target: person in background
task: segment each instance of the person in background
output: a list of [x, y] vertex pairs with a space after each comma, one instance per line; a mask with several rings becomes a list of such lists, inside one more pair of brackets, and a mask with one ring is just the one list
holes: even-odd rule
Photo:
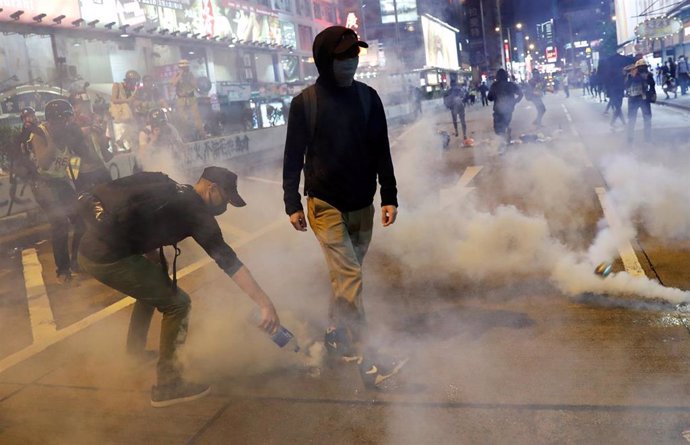
[[140, 127], [141, 128], [147, 125], [149, 113], [156, 109], [165, 108], [167, 104], [163, 98], [161, 93], [154, 81], [153, 77], [150, 75], [144, 75], [142, 79], [142, 85], [136, 92], [133, 101], [134, 112]]
[[688, 84], [690, 81], [690, 63], [689, 65], [687, 59], [684, 55], [680, 56], [677, 65], [677, 77], [678, 83], [680, 87], [682, 96], [687, 94]]
[[[156, 171], [167, 170], [175, 165], [174, 161], [181, 153], [184, 143], [178, 131], [169, 121], [165, 109], [159, 108], [150, 111], [147, 121], [147, 125], [140, 130], [139, 137], [139, 148], [136, 154], [136, 159], [139, 169], [145, 171]], [[174, 174], [175, 172], [165, 171], [169, 174]]]
[[497, 135], [505, 137], [508, 144], [510, 144], [511, 138], [510, 124], [512, 120], [512, 115], [516, 105], [523, 97], [523, 93], [517, 84], [509, 81], [507, 72], [503, 69], [499, 69], [496, 74], [496, 81], [492, 83], [488, 96], [488, 100], [494, 102], [493, 111], [493, 118], [494, 130]]
[[653, 76], [649, 71], [648, 66], [644, 59], [639, 59], [634, 65], [628, 74], [625, 83], [628, 99], [628, 131], [627, 140], [631, 145], [634, 141], [634, 133], [638, 109], [641, 110], [644, 123], [644, 141], [651, 144], [652, 113], [650, 104], [656, 100], [655, 84]]
[[178, 70], [171, 81], [171, 85], [175, 88], [176, 96], [176, 110], [177, 118], [180, 123], [186, 123], [191, 120], [196, 130], [196, 137], [204, 140], [207, 136], [198, 106], [196, 95], [197, 85], [197, 81], [190, 69], [190, 65], [189, 61], [185, 59], [181, 59], [178, 63]]
[[111, 101], [109, 109], [113, 124], [113, 133], [112, 138], [117, 145], [125, 150], [131, 150], [135, 149], [136, 139], [136, 122], [132, 107], [135, 96], [135, 92], [140, 82], [141, 78], [138, 72], [134, 70], [128, 70], [123, 81], [114, 83], [112, 87]]
[[[70, 162], [73, 155], [80, 155], [86, 159], [89, 155], [84, 149], [86, 145], [80, 128], [73, 123], [74, 110], [67, 100], [57, 99], [47, 103], [44, 110], [46, 122], [40, 124], [30, 132], [28, 139], [24, 142], [26, 152], [29, 153], [35, 167], [34, 180], [30, 183], [34, 197], [46, 216], [51, 227], [51, 240], [56, 269], [57, 281], [61, 284], [68, 284], [72, 279], [72, 273], [79, 269], [76, 257], [80, 241], [84, 231], [84, 224], [77, 212], [77, 196], [72, 184], [77, 178]], [[69, 238], [70, 222], [74, 229], [71, 253], [69, 247]]]
[[566, 98], [570, 98], [569, 83], [569, 76], [567, 72], [564, 72], [562, 80], [562, 84], [564, 92], [566, 96]]
[[528, 83], [525, 96], [527, 100], [533, 103], [537, 111], [537, 115], [533, 123], [535, 126], [539, 127], [543, 126], [542, 121], [543, 117], [546, 111], [546, 108], [543, 102], [542, 98], [545, 93], [546, 88], [545, 81], [540, 72], [535, 68], [532, 72], [532, 76]]
[[467, 128], [465, 116], [465, 104], [463, 88], [458, 85], [457, 82], [451, 82], [451, 88], [444, 93], [444, 103], [451, 113], [452, 121], [454, 129], [454, 135], [458, 138], [458, 118], [459, 118], [463, 134], [463, 140], [467, 140]]
[[489, 89], [485, 81], [482, 81], [478, 88], [479, 92], [480, 92], [482, 105], [483, 107], [489, 105], [489, 102], [487, 96]]

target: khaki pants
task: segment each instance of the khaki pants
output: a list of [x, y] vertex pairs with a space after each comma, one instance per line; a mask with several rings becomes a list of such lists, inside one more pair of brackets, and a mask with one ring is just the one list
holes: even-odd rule
[[181, 123], [187, 124], [191, 121], [200, 137], [205, 135], [205, 132], [200, 112], [198, 106], [196, 97], [177, 97], [176, 102], [176, 110], [178, 118]]
[[309, 197], [307, 201], [308, 205], [308, 218], [310, 225], [322, 247], [329, 272], [333, 293], [329, 310], [329, 318], [336, 327], [345, 327], [350, 331], [355, 341], [360, 341], [365, 325], [365, 314], [361, 295], [362, 289], [362, 266], [364, 257], [368, 249], [372, 234], [374, 210], [373, 205], [353, 212], [341, 212], [326, 202], [317, 198]]

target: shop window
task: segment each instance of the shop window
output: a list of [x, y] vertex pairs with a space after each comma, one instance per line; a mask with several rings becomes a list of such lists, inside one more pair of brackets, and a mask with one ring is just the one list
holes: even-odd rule
[[281, 11], [292, 12], [292, 0], [274, 0], [274, 8]]
[[312, 47], [313, 41], [313, 37], [312, 28], [308, 26], [299, 25], [298, 30], [299, 33], [300, 49], [304, 51], [310, 51]]
[[311, 1], [309, 0], [296, 0], [296, 10], [297, 14], [302, 16], [312, 18]]
[[269, 83], [275, 83], [276, 81], [273, 56], [270, 54], [264, 54], [260, 53], [255, 56], [256, 75], [256, 79], [258, 82]]
[[299, 58], [295, 56], [285, 56], [281, 58], [281, 68], [284, 82], [296, 82], [300, 80], [299, 73]]
[[314, 2], [314, 17], [317, 19], [321, 19], [322, 17], [322, 6], [320, 2]]

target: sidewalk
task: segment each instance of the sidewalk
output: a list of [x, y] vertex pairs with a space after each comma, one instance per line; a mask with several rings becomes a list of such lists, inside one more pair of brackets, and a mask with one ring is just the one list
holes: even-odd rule
[[671, 107], [690, 111], [690, 87], [685, 95], [681, 95], [679, 87], [677, 99], [672, 92], [669, 94], [671, 99], [666, 99], [666, 95], [663, 90], [662, 86], [656, 85], [657, 97], [657, 105], [667, 106]]

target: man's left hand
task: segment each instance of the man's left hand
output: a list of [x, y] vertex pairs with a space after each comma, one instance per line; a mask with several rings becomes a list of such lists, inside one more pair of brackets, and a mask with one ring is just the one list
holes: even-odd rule
[[391, 225], [395, 222], [397, 215], [397, 207], [393, 205], [386, 205], [381, 207], [382, 213], [382, 218], [381, 218], [383, 226], [386, 227]]

